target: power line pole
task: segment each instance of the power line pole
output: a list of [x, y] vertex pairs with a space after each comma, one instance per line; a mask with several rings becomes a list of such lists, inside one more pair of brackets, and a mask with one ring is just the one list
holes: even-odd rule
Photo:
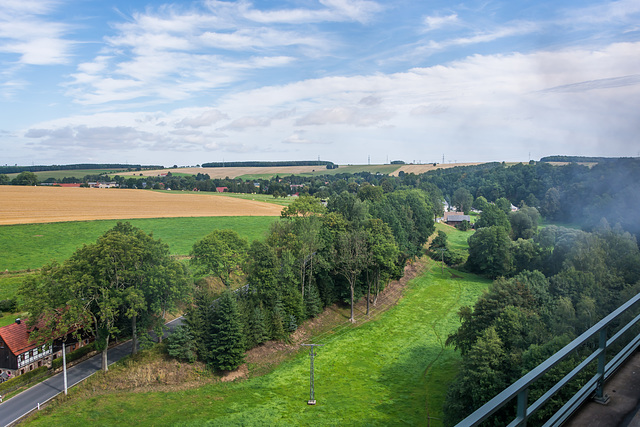
[[310, 398], [308, 401], [308, 405], [315, 405], [316, 401], [314, 397], [314, 358], [315, 354], [314, 351], [314, 347], [318, 346], [322, 346], [325, 344], [301, 344], [301, 346], [307, 346], [311, 349], [309, 354], [310, 356]]
[[444, 274], [444, 259], [443, 261], [444, 252], [448, 250], [445, 248], [438, 248], [438, 249], [441, 253], [441, 260], [442, 274]]

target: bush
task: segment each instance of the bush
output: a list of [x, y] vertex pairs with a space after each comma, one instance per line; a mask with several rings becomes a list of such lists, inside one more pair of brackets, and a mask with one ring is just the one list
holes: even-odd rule
[[[95, 342], [86, 345], [70, 353], [65, 356], [67, 363], [77, 360], [81, 358], [91, 352], [95, 350]], [[56, 369], [61, 367], [63, 362], [63, 357], [52, 360], [52, 369]]]
[[16, 388], [20, 386], [28, 383], [35, 377], [45, 374], [48, 370], [47, 366], [43, 366], [38, 368], [21, 375], [16, 376], [0, 384], [0, 392], [7, 390]]
[[17, 311], [17, 299], [13, 298], [11, 299], [0, 300], [0, 312], [7, 312], [12, 313]]
[[196, 345], [192, 334], [189, 327], [186, 325], [180, 325], [175, 330], [166, 340], [166, 349], [168, 354], [172, 357], [186, 362], [193, 363], [196, 359]]
[[466, 231], [472, 228], [470, 221], [464, 220], [462, 222], [456, 225], [456, 228], [461, 231]]
[[444, 262], [448, 265], [454, 266], [455, 265], [459, 265], [465, 262], [467, 256], [466, 251], [457, 249], [452, 249], [444, 252]]

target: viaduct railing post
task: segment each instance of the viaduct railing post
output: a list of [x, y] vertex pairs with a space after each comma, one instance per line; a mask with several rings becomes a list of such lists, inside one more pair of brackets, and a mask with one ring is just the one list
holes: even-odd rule
[[518, 393], [517, 398], [517, 416], [516, 421], [518, 422], [518, 426], [525, 427], [527, 423], [527, 418], [526, 414], [528, 405], [528, 387]]
[[609, 396], [604, 393], [604, 380], [606, 361], [607, 326], [605, 326], [600, 330], [599, 337], [599, 347], [600, 353], [598, 356], [597, 377], [598, 376], [597, 386], [594, 399], [598, 403], [607, 404], [609, 400]]

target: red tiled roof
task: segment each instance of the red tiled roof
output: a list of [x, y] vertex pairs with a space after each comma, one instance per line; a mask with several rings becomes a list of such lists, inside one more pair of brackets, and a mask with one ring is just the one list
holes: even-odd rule
[[21, 321], [20, 323], [14, 323], [0, 328], [0, 337], [5, 343], [14, 355], [18, 355], [24, 352], [32, 349], [38, 347], [35, 341], [29, 341], [29, 333], [32, 328], [28, 328], [25, 321]]

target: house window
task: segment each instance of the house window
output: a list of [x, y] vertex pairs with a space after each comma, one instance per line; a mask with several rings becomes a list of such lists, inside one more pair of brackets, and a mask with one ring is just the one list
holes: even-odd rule
[[42, 361], [38, 361], [38, 367], [41, 367], [42, 365]]
[[33, 350], [29, 351], [29, 356], [30, 358], [33, 357]]

